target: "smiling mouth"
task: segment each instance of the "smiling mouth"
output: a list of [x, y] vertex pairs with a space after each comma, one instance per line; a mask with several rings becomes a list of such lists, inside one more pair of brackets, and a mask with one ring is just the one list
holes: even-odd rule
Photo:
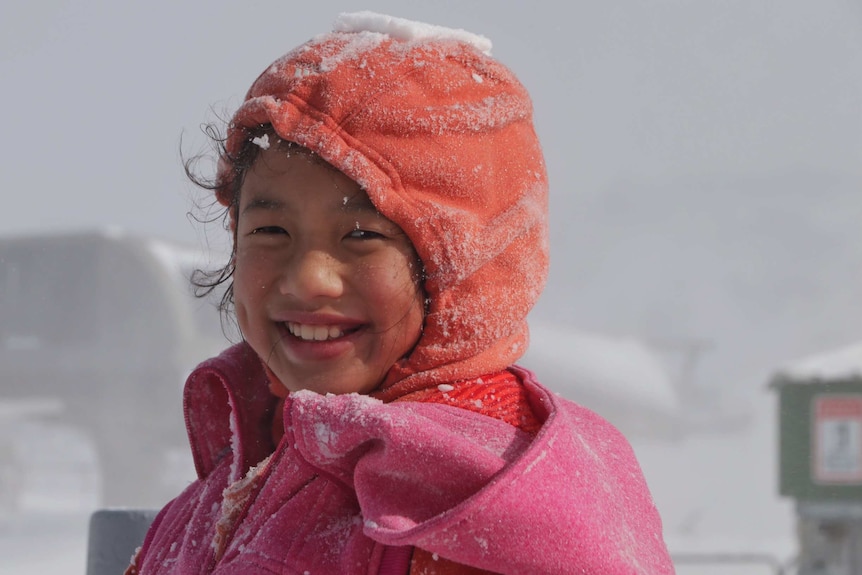
[[288, 332], [295, 337], [304, 341], [327, 341], [340, 338], [349, 333], [355, 332], [358, 328], [348, 329], [343, 329], [340, 327], [332, 325], [315, 325], [303, 324], [295, 322], [285, 322]]

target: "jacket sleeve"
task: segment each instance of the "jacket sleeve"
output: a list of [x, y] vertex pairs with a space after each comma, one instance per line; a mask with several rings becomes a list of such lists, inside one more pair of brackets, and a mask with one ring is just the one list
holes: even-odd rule
[[396, 546], [412, 545], [456, 562], [500, 573], [668, 574], [674, 573], [661, 535], [661, 524], [631, 448], [616, 430], [593, 413], [568, 403], [552, 415], [534, 439], [509, 425], [481, 415], [443, 405], [404, 402], [387, 404], [359, 395], [325, 396], [301, 391], [291, 396], [285, 415], [285, 430], [293, 436], [297, 450], [310, 464], [354, 490], [362, 510], [365, 533], [382, 544]]

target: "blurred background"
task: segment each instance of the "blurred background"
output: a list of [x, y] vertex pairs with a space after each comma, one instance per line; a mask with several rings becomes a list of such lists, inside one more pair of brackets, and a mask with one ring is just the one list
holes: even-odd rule
[[619, 0], [615, 2], [478, 0], [255, 2], [6, 1], [0, 5], [0, 104], [5, 112], [0, 158], [0, 563], [0, 572], [82, 573], [85, 567], [87, 515], [97, 507], [124, 503], [158, 507], [194, 476], [183, 445], [179, 392], [190, 367], [225, 345], [212, 302], [192, 301], [184, 279], [193, 268], [220, 263], [228, 240], [220, 221], [202, 225], [188, 214], [207, 215], [208, 199], [186, 181], [180, 157], [208, 151], [201, 124], [229, 117], [256, 76], [276, 57], [320, 32], [342, 11], [370, 10], [481, 33], [494, 41], [493, 55], [513, 69], [533, 95], [537, 130], [544, 146], [551, 182], [551, 272], [547, 290], [532, 316], [533, 346], [524, 361], [557, 391], [600, 412], [624, 430], [634, 446], [665, 522], [665, 534], [673, 553], [731, 553], [767, 559], [730, 572], [766, 573], [797, 553], [793, 502], [778, 495], [777, 395], [767, 385], [787, 365], [862, 340], [862, 8], [860, 0]]

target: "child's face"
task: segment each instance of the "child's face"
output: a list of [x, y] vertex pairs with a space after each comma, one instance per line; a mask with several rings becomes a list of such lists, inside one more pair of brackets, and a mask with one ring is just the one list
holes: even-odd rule
[[376, 389], [394, 362], [409, 352], [420, 337], [423, 320], [423, 297], [418, 278], [420, 265], [409, 240], [396, 224], [379, 214], [359, 186], [343, 174], [302, 154], [275, 147], [262, 151], [243, 181], [237, 215], [236, 256], [233, 288], [238, 323], [246, 340], [288, 390], [310, 389], [319, 393], [368, 393]]

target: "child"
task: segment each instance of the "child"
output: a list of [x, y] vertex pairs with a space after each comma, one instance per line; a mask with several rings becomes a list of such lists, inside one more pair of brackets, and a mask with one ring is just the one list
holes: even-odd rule
[[547, 270], [547, 178], [527, 93], [510, 71], [489, 57], [490, 43], [483, 37], [369, 13], [341, 15], [332, 33], [316, 37], [270, 65], [255, 82], [230, 123], [213, 189], [227, 209], [234, 239], [226, 302], [232, 303], [244, 341], [198, 367], [185, 384], [185, 413], [198, 479], [160, 512], [127, 574], [435, 574], [504, 573], [672, 574], [657, 512], [630, 446], [614, 428], [591, 412], [549, 392], [514, 362], [525, 352], [528, 339], [526, 316], [542, 290]]

